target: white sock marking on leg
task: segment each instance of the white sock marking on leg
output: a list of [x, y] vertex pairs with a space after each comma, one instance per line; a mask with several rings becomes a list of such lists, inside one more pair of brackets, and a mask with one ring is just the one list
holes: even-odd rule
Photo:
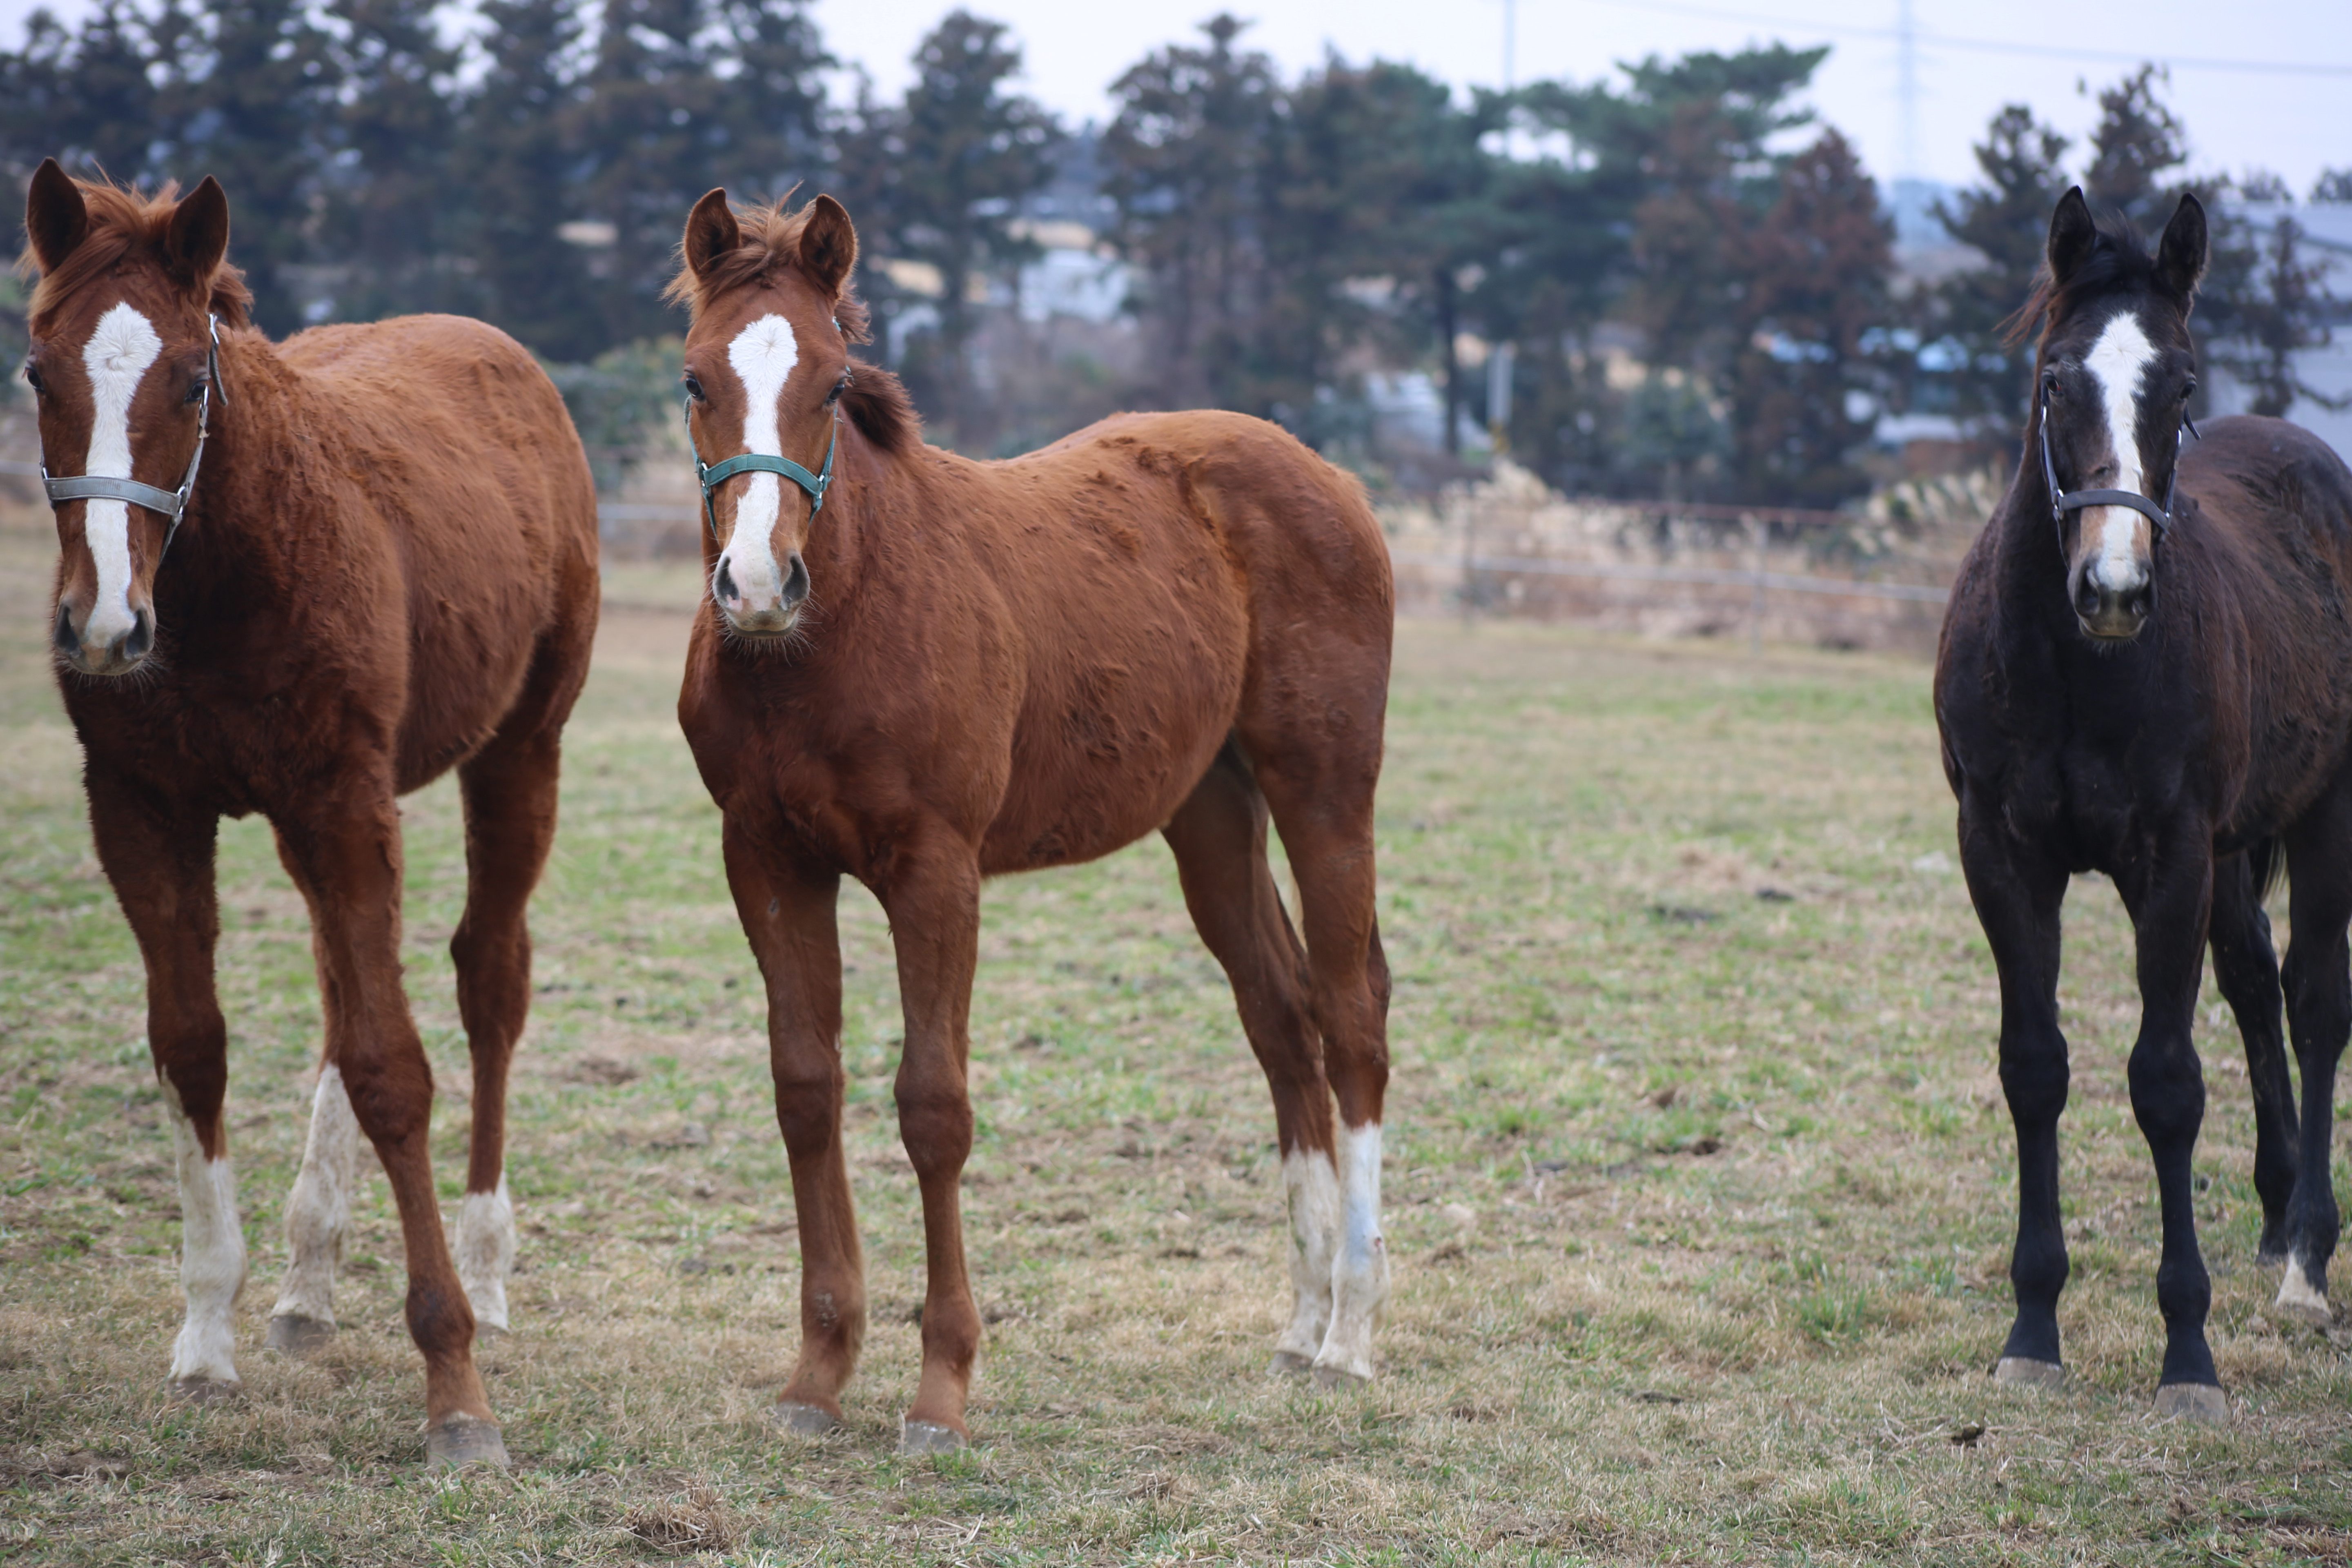
[[175, 1343], [171, 1375], [174, 1381], [203, 1380], [232, 1384], [239, 1382], [234, 1361], [234, 1308], [245, 1280], [247, 1258], [236, 1206], [233, 1174], [227, 1158], [206, 1159], [193, 1126], [166, 1082], [166, 1098], [173, 1125], [183, 1209], [182, 1280], [185, 1300], [184, 1325]]
[[1317, 1354], [1330, 1318], [1332, 1268], [1339, 1214], [1338, 1182], [1331, 1160], [1322, 1151], [1293, 1151], [1284, 1156], [1283, 1170], [1291, 1232], [1289, 1271], [1294, 1295], [1293, 1318], [1277, 1341], [1276, 1353], [1295, 1356], [1302, 1363], [1311, 1362]]
[[511, 1203], [504, 1173], [491, 1193], [467, 1193], [457, 1225], [457, 1261], [460, 1280], [479, 1326], [506, 1330], [509, 1325], [505, 1287], [515, 1258], [517, 1247]]
[[288, 1202], [285, 1226], [290, 1254], [288, 1274], [272, 1316], [307, 1318], [331, 1326], [335, 1322], [332, 1308], [334, 1276], [341, 1262], [360, 1170], [359, 1152], [362, 1138], [339, 1068], [330, 1063], [320, 1075], [302, 1164]]
[[[150, 321], [127, 303], [118, 303], [101, 316], [81, 354], [93, 395], [93, 419], [83, 474], [97, 477], [132, 479], [129, 428], [131, 408], [141, 382], [160, 353], [163, 342]], [[84, 535], [96, 569], [96, 595], [80, 634], [83, 641], [101, 649], [109, 647], [131, 632], [136, 623], [128, 599], [131, 578], [128, 544], [129, 510], [123, 500], [96, 499], [84, 501]]]
[[2332, 1311], [2326, 1294], [2315, 1287], [2299, 1252], [2290, 1251], [2282, 1283], [2275, 1303], [2280, 1308], [2327, 1315]]
[[1376, 1121], [1339, 1132], [1339, 1169], [1343, 1183], [1340, 1240], [1332, 1277], [1333, 1310], [1329, 1330], [1314, 1364], [1319, 1369], [1331, 1369], [1367, 1380], [1373, 1375], [1371, 1347], [1373, 1331], [1390, 1289], [1389, 1267], [1381, 1223], [1381, 1126]]

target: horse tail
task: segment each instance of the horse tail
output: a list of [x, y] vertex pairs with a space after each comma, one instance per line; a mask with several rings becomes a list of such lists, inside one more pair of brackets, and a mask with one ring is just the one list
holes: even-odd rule
[[2284, 878], [2285, 870], [2285, 858], [2281, 852], [2281, 839], [2274, 835], [2256, 841], [2245, 850], [2256, 904], [2265, 901]]

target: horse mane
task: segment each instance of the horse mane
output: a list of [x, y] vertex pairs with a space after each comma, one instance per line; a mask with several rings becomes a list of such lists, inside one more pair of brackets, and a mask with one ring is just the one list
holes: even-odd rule
[[[699, 275], [681, 259], [679, 269], [664, 292], [665, 301], [684, 306], [698, 316], [709, 300], [721, 293], [753, 285], [798, 264], [800, 241], [809, 216], [809, 205], [789, 212], [790, 190], [774, 203], [751, 206], [737, 213], [739, 246], [713, 261], [708, 273]], [[879, 365], [857, 360], [840, 404], [856, 428], [877, 447], [895, 456], [920, 443], [920, 420], [899, 378]], [[834, 306], [834, 316], [845, 339], [856, 345], [872, 342], [869, 310], [847, 283]]]
[[[177, 202], [177, 183], [167, 181], [152, 195], [110, 182], [74, 180], [87, 208], [89, 226], [85, 238], [53, 272], [43, 273], [29, 241], [16, 263], [20, 276], [37, 279], [27, 312], [37, 317], [93, 279], [110, 273], [137, 252], [160, 250]], [[224, 260], [207, 282], [208, 310], [226, 325], [248, 326], [252, 295], [240, 269]]]
[[2154, 278], [2155, 259], [2132, 225], [2119, 213], [2094, 220], [2095, 237], [2091, 252], [2062, 289], [2051, 276], [2046, 257], [2037, 271], [2033, 286], [2023, 304], [2000, 325], [2003, 347], [2014, 348], [2032, 337], [2039, 350], [2045, 346], [2055, 322], [2071, 313], [2078, 301], [2124, 287], [2148, 283]]

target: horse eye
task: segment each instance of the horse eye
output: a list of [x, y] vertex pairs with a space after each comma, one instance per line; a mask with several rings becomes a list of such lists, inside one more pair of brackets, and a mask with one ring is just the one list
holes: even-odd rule
[[2191, 377], [2185, 384], [2180, 394], [2180, 401], [2185, 403], [2190, 399], [2198, 389], [2198, 384], [2195, 378]]
[[2042, 389], [2045, 397], [2054, 400], [2063, 399], [2063, 390], [2059, 377], [2053, 372], [2043, 377]]
[[837, 402], [851, 384], [851, 376], [845, 373], [841, 378], [828, 392], [824, 401], [829, 405]]
[[24, 377], [37, 395], [45, 395], [47, 392], [46, 384], [37, 367], [28, 363], [24, 369]]
[[192, 384], [184, 400], [185, 404], [192, 405], [204, 402], [209, 388], [209, 381], [204, 377], [198, 377]]
[[706, 401], [704, 389], [697, 377], [689, 373], [683, 377], [683, 384], [689, 398], [698, 403]]

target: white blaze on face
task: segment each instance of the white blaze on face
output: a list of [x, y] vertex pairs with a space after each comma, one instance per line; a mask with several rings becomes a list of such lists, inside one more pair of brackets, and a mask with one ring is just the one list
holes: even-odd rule
[[292, 1259], [272, 1316], [307, 1319], [325, 1325], [333, 1325], [332, 1295], [335, 1272], [341, 1261], [360, 1169], [358, 1154], [362, 1138], [339, 1068], [331, 1063], [320, 1071], [303, 1161], [287, 1206], [285, 1225]]
[[229, 1161], [206, 1159], [193, 1126], [166, 1079], [165, 1097], [173, 1125], [183, 1209], [182, 1280], [185, 1300], [184, 1323], [175, 1343], [171, 1376], [176, 1382], [206, 1382], [233, 1384], [239, 1381], [234, 1360], [234, 1307], [245, 1281], [247, 1259]]
[[[2145, 371], [2157, 358], [2157, 352], [2134, 313], [2126, 308], [2109, 320], [2083, 363], [2098, 384], [2111, 447], [2108, 459], [2116, 477], [2110, 488], [2147, 494], [2137, 439], [2138, 397]], [[2096, 552], [2087, 574], [2094, 584], [2110, 593], [2124, 594], [2145, 584], [2147, 570], [2141, 535], [2149, 525], [2142, 514], [2124, 507], [2095, 507], [2084, 510], [2083, 527], [2096, 535], [2083, 543]]]
[[513, 1210], [503, 1172], [494, 1192], [467, 1194], [457, 1229], [457, 1263], [461, 1282], [478, 1326], [504, 1331], [509, 1327], [506, 1291], [516, 1252]]
[[[748, 452], [782, 458], [780, 395], [798, 359], [796, 336], [789, 321], [772, 313], [746, 325], [730, 344], [727, 354], [745, 393], [744, 443]], [[781, 476], [755, 471], [744, 477], [733, 530], [720, 560], [748, 611], [760, 614], [778, 605], [784, 583], [772, 546], [772, 532], [781, 514]]]
[[[127, 303], [118, 303], [102, 315], [81, 353], [92, 391], [93, 419], [83, 474], [93, 477], [132, 479], [129, 426], [131, 409], [141, 382], [160, 353], [163, 342], [150, 321]], [[129, 599], [131, 576], [128, 538], [128, 504], [121, 500], [95, 499], [84, 501], [85, 535], [96, 569], [96, 596], [79, 636], [99, 648], [110, 647], [131, 631], [135, 623]]]
[[1338, 1179], [1331, 1158], [1321, 1151], [1293, 1151], [1284, 1156], [1283, 1169], [1288, 1214], [1292, 1231], [1289, 1263], [1294, 1300], [1293, 1318], [1276, 1342], [1276, 1359], [1302, 1369], [1317, 1357], [1331, 1316], [1333, 1269], [1340, 1208]]
[[1315, 1367], [1366, 1380], [1372, 1378], [1371, 1341], [1379, 1312], [1389, 1294], [1389, 1268], [1380, 1216], [1382, 1141], [1381, 1125], [1374, 1121], [1355, 1128], [1342, 1128], [1339, 1134], [1339, 1172], [1342, 1184], [1340, 1243], [1333, 1271], [1333, 1311], [1329, 1329]]

